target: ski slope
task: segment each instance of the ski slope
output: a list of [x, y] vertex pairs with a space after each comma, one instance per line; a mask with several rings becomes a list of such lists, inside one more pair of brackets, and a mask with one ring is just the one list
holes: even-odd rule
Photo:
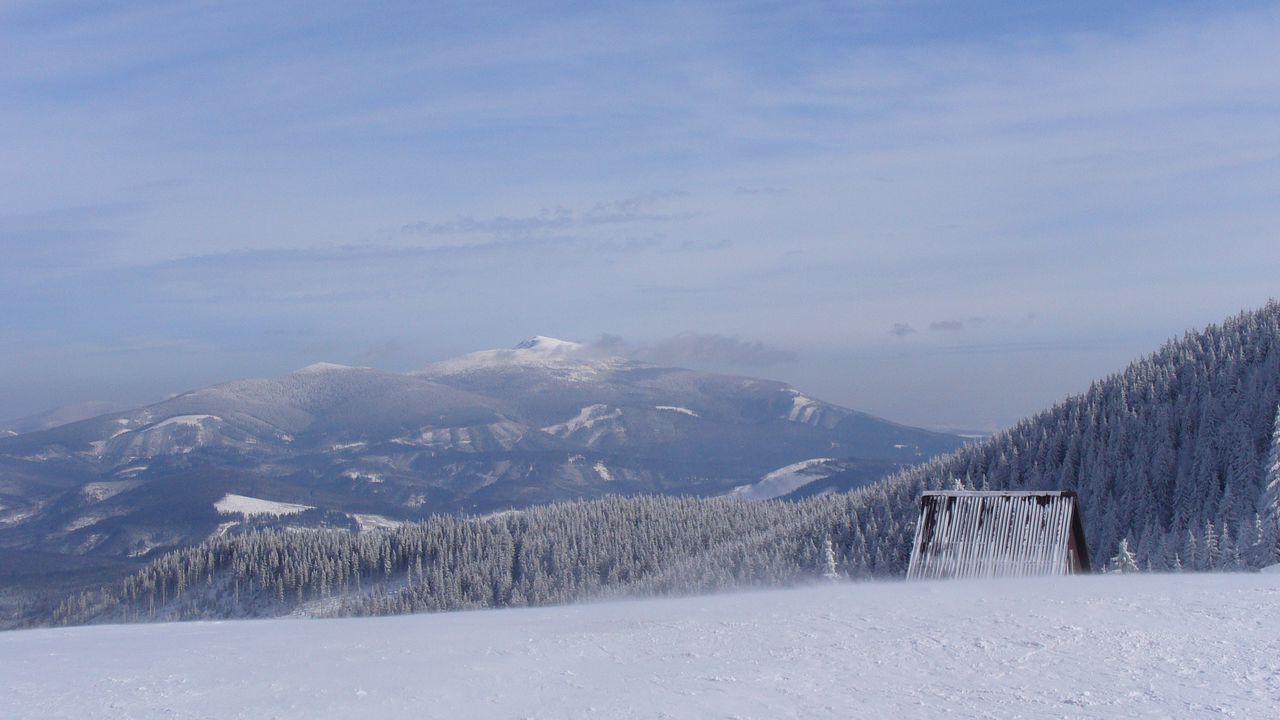
[[980, 581], [848, 584], [683, 599], [616, 602], [563, 607], [343, 620], [285, 620], [94, 627], [0, 633], [0, 717], [9, 718], [864, 718], [1272, 718], [1280, 704], [1280, 574], [1093, 577]]

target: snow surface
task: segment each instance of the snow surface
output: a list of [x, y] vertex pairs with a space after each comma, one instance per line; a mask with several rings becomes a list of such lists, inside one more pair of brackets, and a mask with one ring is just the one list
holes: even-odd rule
[[666, 411], [679, 413], [694, 417], [699, 417], [698, 413], [688, 408], [677, 406], [659, 405], [654, 408], [660, 411]]
[[349, 517], [356, 521], [361, 531], [374, 530], [394, 530], [404, 523], [404, 521], [396, 520], [380, 515], [374, 514], [348, 513]]
[[341, 476], [356, 481], [364, 480], [363, 481], [376, 484], [384, 482], [384, 477], [380, 473], [357, 470], [347, 470], [341, 473]]
[[1132, 575], [945, 582], [834, 584], [795, 590], [545, 608], [343, 620], [287, 620], [92, 627], [0, 633], [0, 666], [5, 668], [0, 717], [27, 718], [689, 718], [1273, 718], [1280, 703], [1280, 576], [1244, 575]]
[[211, 421], [220, 422], [221, 418], [215, 415], [203, 414], [191, 414], [170, 417], [153, 425], [145, 429], [148, 431], [154, 430], [169, 426], [175, 425], [192, 426], [199, 427], [206, 421]]
[[228, 493], [213, 504], [220, 514], [233, 514], [238, 513], [247, 517], [257, 515], [268, 515], [281, 516], [299, 513], [313, 508], [313, 506], [275, 501]]
[[[118, 480], [116, 481], [101, 481], [86, 483], [81, 489], [82, 494], [88, 499], [94, 502], [99, 502], [110, 498], [123, 492], [134, 489], [143, 483], [139, 480]], [[125, 470], [137, 471], [132, 467]], [[117, 471], [117, 476], [125, 471]]]
[[619, 408], [612, 408], [604, 404], [593, 404], [581, 409], [576, 416], [562, 423], [543, 427], [542, 431], [557, 437], [566, 438], [577, 435], [576, 439], [590, 447], [594, 445], [607, 435], [622, 435], [625, 431], [620, 421], [624, 412]]
[[593, 466], [593, 468], [599, 477], [606, 482], [612, 482], [614, 478], [606, 465], [603, 461], [597, 461]]
[[767, 474], [758, 482], [735, 487], [728, 495], [754, 500], [765, 500], [783, 496], [807, 484], [830, 474], [821, 470], [826, 463], [832, 462], [832, 458], [813, 458], [782, 467]]

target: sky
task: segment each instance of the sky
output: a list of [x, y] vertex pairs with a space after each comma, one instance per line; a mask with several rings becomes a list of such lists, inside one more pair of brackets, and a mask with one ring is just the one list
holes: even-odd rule
[[663, 2], [627, 3], [64, 2], [11, 0], [0, 6], [0, 418], [91, 399], [132, 405], [237, 377], [279, 375], [319, 360], [401, 370], [540, 334], [600, 344], [679, 365], [787, 380], [824, 399], [920, 426], [994, 430], [1050, 405], [1180, 334], [1280, 296], [1280, 4], [1247, 2]]

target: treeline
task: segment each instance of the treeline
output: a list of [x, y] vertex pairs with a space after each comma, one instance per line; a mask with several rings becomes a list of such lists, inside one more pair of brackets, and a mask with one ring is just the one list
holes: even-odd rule
[[436, 517], [390, 531], [358, 533], [336, 530], [269, 530], [222, 538], [163, 556], [117, 586], [81, 595], [60, 606], [53, 621], [63, 625], [98, 620], [122, 621], [271, 616], [302, 609], [312, 615], [360, 615], [552, 604], [593, 597], [704, 592], [751, 585], [783, 585], [818, 578], [826, 568], [824, 548], [828, 539], [837, 550], [837, 566], [846, 576], [857, 577], [900, 572], [905, 567], [908, 527], [887, 503], [867, 503], [867, 492], [796, 503], [761, 503], [729, 498], [621, 497], [546, 506], [485, 518]]
[[1137, 567], [1153, 570], [1228, 570], [1260, 567], [1277, 561], [1280, 481], [1280, 305], [1275, 303], [1173, 342], [1108, 379], [997, 436], [859, 490], [793, 502], [660, 497], [616, 498], [548, 506], [486, 518], [439, 517], [390, 532], [264, 531], [218, 539], [162, 557], [118, 585], [71, 599], [57, 611], [56, 622], [276, 615], [300, 609], [312, 615], [358, 615], [558, 603], [590, 597], [702, 592], [753, 585], [778, 585], [804, 581], [824, 574], [824, 543], [832, 541], [838, 570], [847, 577], [894, 576], [905, 570], [921, 490], [959, 485], [974, 489], [1072, 489], [1080, 495], [1090, 551], [1096, 562], [1131, 551]]

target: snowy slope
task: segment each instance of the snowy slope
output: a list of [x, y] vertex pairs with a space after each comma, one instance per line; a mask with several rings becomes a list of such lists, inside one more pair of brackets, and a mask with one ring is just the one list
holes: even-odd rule
[[350, 620], [298, 620], [91, 627], [0, 633], [0, 666], [6, 669], [0, 717], [45, 718], [659, 718], [1020, 718], [1273, 717], [1280, 700], [1280, 575], [1108, 576], [992, 581], [852, 584], [697, 598]]
[[828, 476], [839, 467], [831, 464], [837, 462], [831, 458], [814, 458], [785, 466], [766, 474], [756, 483], [736, 487], [728, 494], [755, 500], [764, 500], [783, 496], [817, 479]]

